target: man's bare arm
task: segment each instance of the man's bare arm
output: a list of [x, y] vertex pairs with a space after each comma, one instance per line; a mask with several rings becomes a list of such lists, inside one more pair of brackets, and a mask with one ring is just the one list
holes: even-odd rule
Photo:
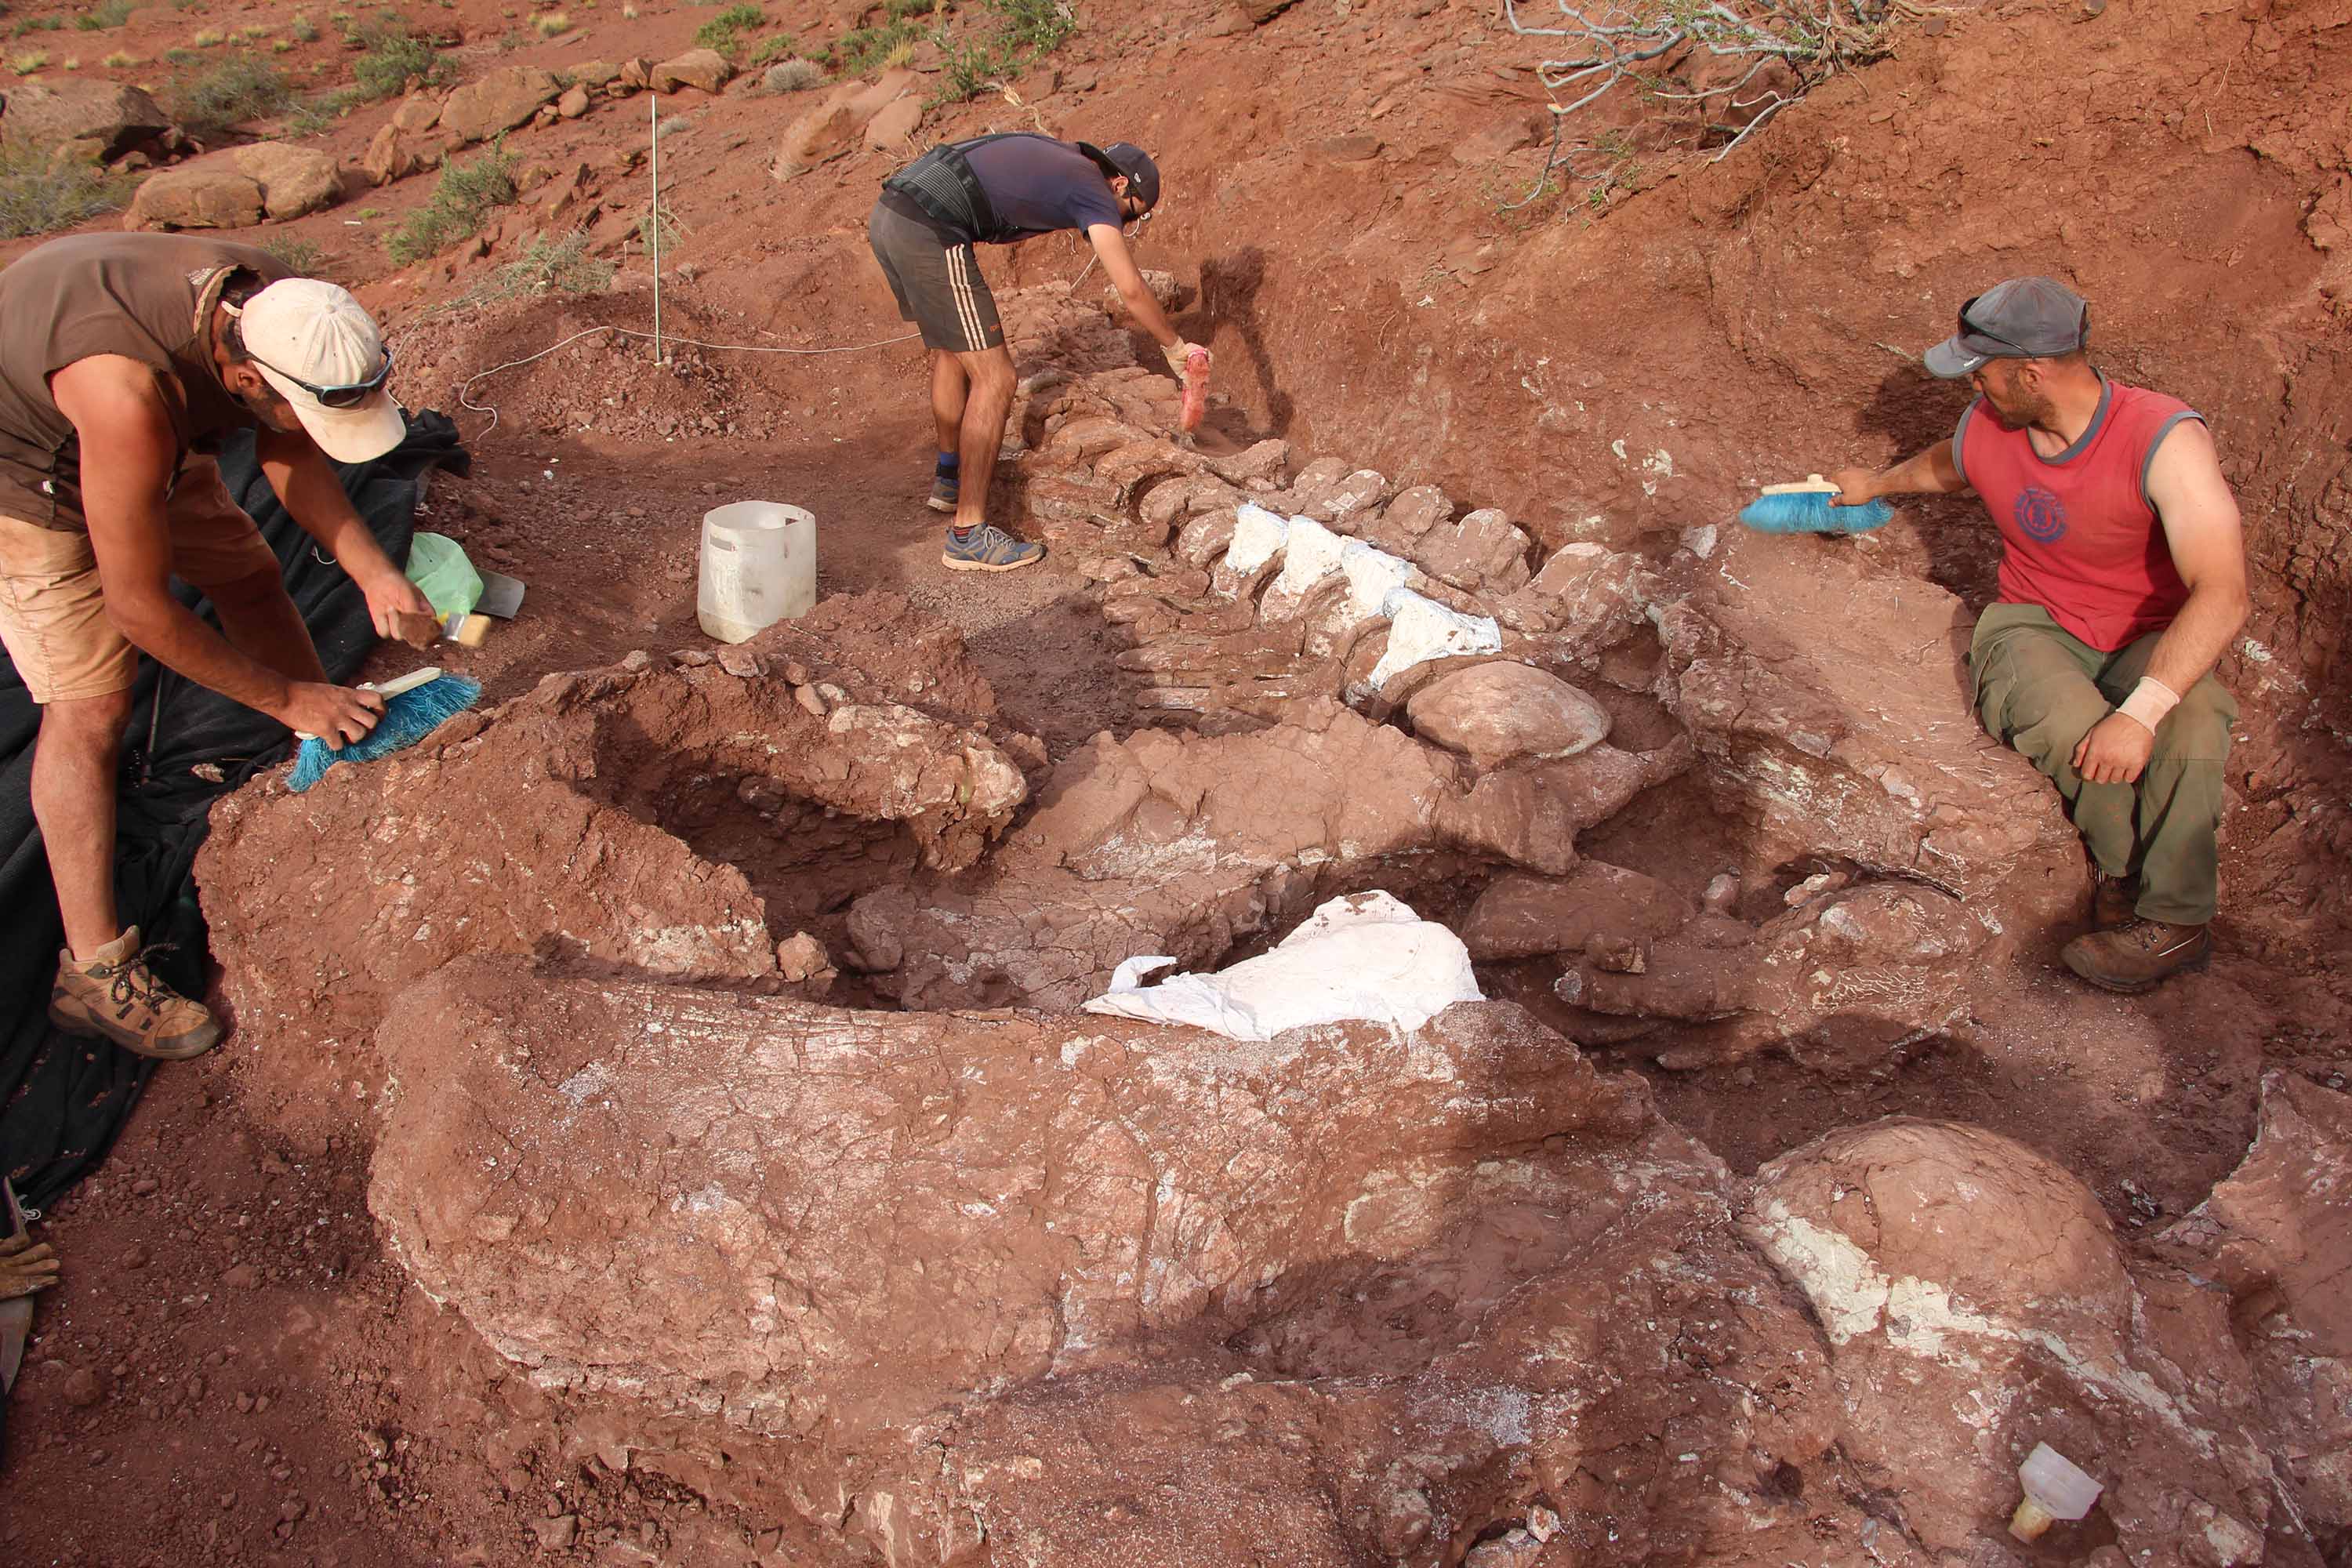
[[1949, 440], [1941, 440], [1882, 472], [1851, 468], [1827, 476], [1842, 492], [1832, 501], [1833, 505], [1857, 505], [1884, 496], [1915, 493], [1958, 493], [1970, 488], [1953, 458]]
[[2190, 595], [2156, 645], [2143, 684], [2080, 741], [2071, 760], [2077, 772], [2093, 783], [2137, 783], [2153, 752], [2155, 728], [2179, 700], [2211, 669], [2245, 620], [2249, 604], [2240, 512], [2222, 476], [2210, 434], [2200, 421], [2181, 421], [2164, 437], [2149, 466], [2147, 484], [2177, 568]]
[[77, 362], [50, 377], [52, 395], [77, 430], [81, 456], [82, 499], [108, 616], [129, 641], [187, 679], [300, 730], [356, 739], [373, 726], [370, 698], [332, 687], [294, 682], [237, 649], [175, 599], [167, 587], [173, 563], [166, 504], [178, 458], [178, 441], [152, 368], [127, 356], [101, 355]]
[[1102, 263], [1105, 273], [1139, 324], [1166, 350], [1178, 346], [1182, 340], [1146, 286], [1127, 246], [1120, 227], [1108, 224], [1094, 224], [1085, 231]]
[[363, 591], [378, 635], [395, 637], [402, 631], [393, 618], [397, 612], [431, 617], [431, 603], [387, 556], [351, 502], [332, 465], [305, 433], [262, 429], [257, 433], [256, 453], [265, 476], [296, 522], [325, 549]]
[[2147, 673], [2177, 693], [2183, 693], [2211, 670], [2244, 623], [2251, 606], [2240, 510], [2221, 471], [2210, 434], [2200, 421], [2184, 419], [2168, 433], [2155, 453], [2147, 477], [2148, 497], [2157, 510], [2176, 569], [2189, 590], [2189, 597], [2157, 645]]

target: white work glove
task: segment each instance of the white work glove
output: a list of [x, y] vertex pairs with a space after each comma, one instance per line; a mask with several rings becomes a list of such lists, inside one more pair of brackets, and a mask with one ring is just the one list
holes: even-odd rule
[[1180, 339], [1176, 343], [1163, 348], [1163, 356], [1172, 374], [1181, 381], [1184, 375], [1187, 359], [1196, 349], [1204, 353], [1208, 352], [1202, 346]]

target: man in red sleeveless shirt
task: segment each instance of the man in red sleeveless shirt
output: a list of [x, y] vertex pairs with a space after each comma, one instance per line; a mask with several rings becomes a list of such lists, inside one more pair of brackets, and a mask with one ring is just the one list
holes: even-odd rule
[[1925, 354], [1931, 374], [1970, 382], [1977, 394], [1953, 436], [1882, 473], [1851, 469], [1833, 476], [1843, 506], [1894, 493], [1977, 491], [2003, 538], [1999, 599], [1979, 617], [1969, 657], [1978, 710], [1987, 731], [2028, 758], [2057, 785], [2097, 868], [2094, 930], [2066, 944], [2062, 957], [2077, 975], [2111, 991], [2136, 993], [2207, 960], [2217, 891], [2217, 833], [2234, 702], [2210, 673], [2242, 624], [2249, 606], [2240, 515], [2201, 417], [2175, 398], [2110, 382], [2086, 361], [2087, 305], [2050, 278], [2008, 279], [1962, 306], [1957, 333]]

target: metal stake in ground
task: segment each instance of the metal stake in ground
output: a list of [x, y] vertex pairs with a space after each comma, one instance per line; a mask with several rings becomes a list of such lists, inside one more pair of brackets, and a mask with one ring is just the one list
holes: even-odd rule
[[661, 289], [659, 174], [658, 153], [659, 132], [659, 94], [648, 93], [649, 121], [651, 128], [651, 166], [653, 193], [647, 229], [654, 278], [653, 356], [656, 367], [663, 363], [661, 342]]

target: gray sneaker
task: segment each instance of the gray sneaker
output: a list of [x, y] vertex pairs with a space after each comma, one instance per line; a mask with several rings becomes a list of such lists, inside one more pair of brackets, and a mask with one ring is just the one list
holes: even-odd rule
[[933, 510], [951, 513], [957, 509], [960, 494], [960, 476], [956, 473], [935, 472], [927, 505]]
[[951, 530], [942, 553], [942, 563], [951, 571], [1010, 572], [1033, 564], [1044, 558], [1045, 552], [1044, 545], [1019, 541], [994, 525], [984, 524], [971, 531], [968, 540], [960, 541]]

